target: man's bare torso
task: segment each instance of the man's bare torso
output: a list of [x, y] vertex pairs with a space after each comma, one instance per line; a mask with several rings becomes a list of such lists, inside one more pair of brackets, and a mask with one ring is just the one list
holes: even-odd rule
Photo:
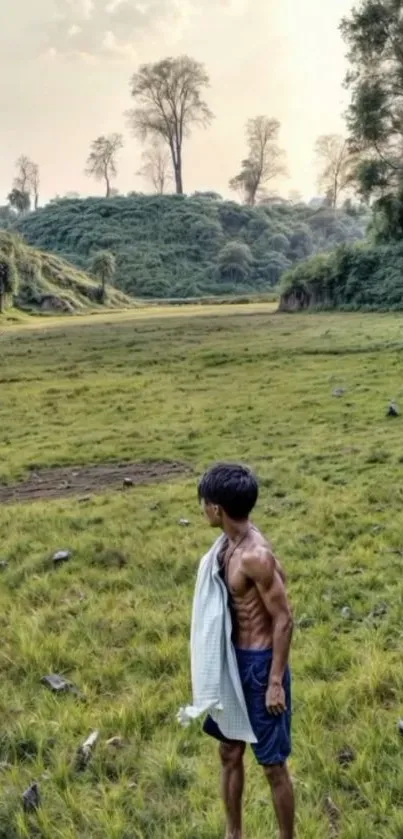
[[227, 539], [221, 559], [223, 578], [227, 586], [233, 622], [233, 639], [235, 646], [241, 649], [256, 650], [271, 649], [273, 640], [273, 632], [272, 621], [258, 589], [254, 582], [248, 577], [244, 570], [245, 562], [249, 557], [258, 552], [267, 553], [268, 558], [275, 563], [275, 573], [285, 584], [285, 575], [279, 563], [273, 554], [269, 543], [253, 525], [237, 548]]

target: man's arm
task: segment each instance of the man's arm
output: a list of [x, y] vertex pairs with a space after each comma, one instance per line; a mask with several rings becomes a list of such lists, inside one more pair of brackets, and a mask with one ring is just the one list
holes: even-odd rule
[[277, 569], [275, 558], [269, 549], [263, 547], [243, 556], [243, 570], [247, 577], [253, 581], [272, 620], [273, 632], [273, 658], [268, 689], [268, 707], [274, 713], [282, 713], [285, 709], [284, 693], [282, 685], [284, 675], [288, 661], [293, 629], [293, 622], [291, 608], [287, 596], [284, 584]]

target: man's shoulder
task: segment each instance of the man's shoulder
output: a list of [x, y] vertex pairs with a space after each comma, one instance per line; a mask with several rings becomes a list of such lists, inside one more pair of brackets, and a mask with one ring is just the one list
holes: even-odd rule
[[266, 576], [272, 574], [275, 569], [275, 559], [271, 547], [262, 536], [261, 539], [247, 546], [244, 551], [242, 557], [242, 569], [245, 575], [254, 579], [258, 579], [262, 576]]

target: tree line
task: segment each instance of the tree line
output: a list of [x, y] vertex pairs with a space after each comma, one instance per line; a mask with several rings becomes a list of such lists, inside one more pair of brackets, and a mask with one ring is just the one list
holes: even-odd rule
[[[183, 170], [184, 143], [195, 128], [208, 128], [214, 117], [204, 97], [210, 82], [204, 65], [185, 55], [141, 66], [131, 79], [131, 95], [135, 106], [125, 113], [128, 125], [133, 135], [144, 144], [141, 167], [137, 173], [148, 180], [154, 192], [162, 194], [171, 186], [179, 195], [184, 193]], [[246, 205], [253, 206], [267, 197], [267, 186], [276, 178], [287, 174], [286, 155], [279, 145], [280, 122], [274, 117], [259, 115], [248, 120], [245, 128], [247, 151], [237, 174], [230, 179], [229, 186]], [[330, 206], [336, 207], [343, 192], [352, 187], [357, 154], [343, 137], [336, 135], [324, 135], [318, 139], [315, 150], [318, 169], [318, 184]], [[84, 172], [104, 184], [106, 197], [111, 197], [115, 192], [112, 184], [118, 173], [118, 156], [124, 144], [123, 134], [117, 133], [99, 136], [92, 142]], [[17, 172], [8, 198], [10, 206], [20, 214], [39, 207], [39, 166], [23, 154], [16, 162]]]

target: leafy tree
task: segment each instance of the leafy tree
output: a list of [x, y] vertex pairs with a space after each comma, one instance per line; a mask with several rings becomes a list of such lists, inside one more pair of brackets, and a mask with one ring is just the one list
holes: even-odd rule
[[116, 261], [114, 255], [109, 251], [103, 251], [95, 253], [91, 262], [91, 273], [101, 281], [101, 302], [104, 303], [106, 298], [106, 284], [112, 282], [116, 271]]
[[253, 257], [250, 248], [245, 244], [238, 242], [228, 242], [221, 250], [218, 255], [218, 265], [220, 277], [234, 284], [240, 283], [247, 280], [250, 274], [253, 261]]
[[318, 183], [319, 187], [326, 195], [330, 207], [336, 208], [341, 194], [351, 185], [354, 177], [354, 168], [357, 162], [357, 155], [352, 153], [347, 140], [338, 134], [321, 135], [317, 140], [315, 150], [319, 170]]
[[150, 137], [162, 140], [169, 148], [172, 161], [176, 190], [177, 194], [183, 194], [183, 143], [194, 125], [205, 127], [211, 122], [213, 116], [202, 96], [202, 92], [209, 84], [209, 78], [203, 65], [187, 56], [176, 58], [168, 58], [153, 64], [145, 64], [133, 75], [131, 83], [131, 92], [137, 106], [128, 113], [129, 122], [135, 135], [143, 141]]
[[14, 276], [11, 264], [0, 254], [0, 314], [3, 314], [4, 310], [5, 296], [12, 293], [14, 289]]
[[1, 229], [5, 230], [11, 227], [16, 218], [15, 212], [11, 209], [10, 205], [4, 205], [0, 207], [0, 231]]
[[164, 194], [166, 186], [172, 181], [172, 175], [170, 171], [170, 159], [169, 152], [164, 146], [160, 139], [155, 137], [148, 148], [142, 154], [142, 166], [137, 174], [147, 179], [152, 185], [157, 194]]
[[242, 161], [240, 173], [229, 181], [229, 185], [232, 190], [240, 192], [246, 204], [253, 206], [267, 183], [274, 178], [286, 172], [284, 162], [284, 153], [279, 147], [277, 143], [280, 124], [277, 120], [264, 116], [258, 116], [247, 121], [246, 132], [249, 150], [248, 156]]
[[13, 189], [20, 193], [29, 195], [29, 209], [32, 203], [35, 210], [38, 210], [39, 198], [39, 193], [40, 177], [38, 164], [34, 163], [30, 158], [25, 155], [21, 155], [16, 162], [17, 173], [13, 181]]
[[403, 5], [402, 0], [362, 0], [341, 23], [341, 31], [349, 50], [350, 69], [345, 83], [351, 92], [351, 102], [348, 113], [348, 122], [352, 147], [360, 152], [362, 157], [357, 174], [363, 196], [367, 198], [384, 194], [389, 190], [395, 193], [399, 190], [403, 177]]
[[8, 200], [11, 207], [16, 210], [19, 215], [29, 212], [31, 205], [31, 201], [29, 192], [23, 191], [14, 187], [8, 196]]
[[105, 181], [106, 197], [109, 198], [111, 194], [111, 181], [117, 174], [117, 155], [123, 146], [123, 139], [121, 134], [115, 133], [107, 136], [103, 135], [94, 140], [92, 144], [90, 153], [88, 157], [85, 173], [99, 181]]

